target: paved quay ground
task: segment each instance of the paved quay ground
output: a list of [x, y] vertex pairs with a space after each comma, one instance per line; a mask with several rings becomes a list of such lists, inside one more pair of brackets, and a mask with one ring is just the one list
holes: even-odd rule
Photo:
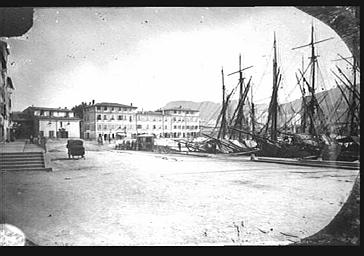
[[91, 143], [86, 143], [86, 159], [67, 159], [66, 141], [56, 141], [48, 143], [50, 162], [53, 172], [5, 172], [1, 174], [2, 194], [6, 204], [0, 207], [7, 223], [12, 224], [23, 230], [29, 239], [38, 245], [201, 245], [205, 244], [222, 245], [226, 244], [257, 245], [267, 245], [288, 244], [313, 234], [320, 230], [332, 220], [349, 195], [359, 171], [328, 168], [317, 168], [253, 162], [247, 157], [228, 157], [221, 155], [213, 157], [199, 157], [170, 154], [166, 155], [146, 152], [117, 151], [106, 145], [99, 147]]

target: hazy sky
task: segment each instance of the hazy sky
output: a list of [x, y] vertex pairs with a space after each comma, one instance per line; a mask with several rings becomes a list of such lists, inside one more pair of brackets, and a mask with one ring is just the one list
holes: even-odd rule
[[[292, 47], [299, 46], [310, 42], [311, 23], [314, 23], [317, 41], [333, 36], [334, 39], [317, 45], [322, 76], [325, 80], [321, 87], [330, 88], [335, 84], [330, 70], [337, 64], [345, 67], [344, 62], [333, 62], [338, 53], [344, 56], [350, 56], [349, 50], [335, 32], [318, 20], [292, 7], [278, 7], [206, 8], [202, 7], [174, 8], [35, 8], [34, 24], [30, 31], [20, 38], [13, 38], [6, 40], [10, 43], [9, 72], [16, 89], [13, 94], [14, 110], [22, 110], [30, 105], [49, 107], [71, 107], [84, 101], [88, 102], [92, 100], [131, 104], [149, 110], [157, 109], [174, 100], [209, 101], [221, 102], [221, 66], [226, 74], [238, 70], [238, 57], [241, 52], [243, 59], [243, 66], [255, 65], [244, 73], [247, 77], [252, 76], [254, 87], [254, 98], [258, 103], [269, 100], [272, 83], [272, 56], [273, 34], [276, 31], [279, 53], [279, 59], [283, 72], [283, 78], [279, 101], [284, 102], [300, 96], [299, 89], [296, 85], [295, 73], [301, 66], [302, 55], [307, 65], [310, 52], [308, 47], [293, 51]], [[225, 83], [229, 91], [237, 85], [238, 75], [225, 77]]]

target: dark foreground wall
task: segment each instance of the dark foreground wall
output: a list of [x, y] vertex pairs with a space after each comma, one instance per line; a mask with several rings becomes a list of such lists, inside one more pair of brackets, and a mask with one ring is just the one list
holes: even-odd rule
[[0, 8], [0, 37], [15, 37], [20, 36], [24, 34], [32, 27], [33, 23], [33, 8], [26, 7], [22, 8]]

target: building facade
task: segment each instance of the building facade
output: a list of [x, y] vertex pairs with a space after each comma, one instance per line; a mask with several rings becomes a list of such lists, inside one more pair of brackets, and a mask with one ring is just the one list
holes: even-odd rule
[[171, 108], [159, 110], [157, 111], [163, 113], [164, 118], [165, 122], [164, 124], [166, 129], [164, 131], [163, 137], [172, 138], [192, 138], [198, 136], [200, 131], [200, 119], [199, 112], [200, 111], [186, 108], [182, 108], [182, 106], [176, 108]]
[[11, 94], [14, 89], [13, 84], [11, 78], [7, 75], [8, 57], [10, 53], [9, 47], [6, 42], [0, 40], [0, 80], [0, 142], [5, 141], [10, 141], [11, 122], [10, 117], [12, 105], [11, 100]]
[[131, 105], [127, 105], [116, 103], [111, 103], [103, 102], [85, 106], [83, 114], [83, 120], [81, 128], [81, 133], [84, 139], [88, 139], [95, 140], [101, 136], [104, 140], [113, 139], [120, 139], [124, 137], [130, 137], [136, 133], [136, 109], [138, 108]]
[[95, 140], [101, 136], [105, 140], [121, 139], [127, 137], [134, 137], [135, 135], [148, 134], [156, 137], [175, 138], [189, 138], [198, 136], [200, 129], [200, 122], [199, 111], [195, 110], [181, 108], [166, 109], [154, 111], [137, 111], [137, 107], [116, 103], [111, 103], [103, 102], [86, 106], [83, 113], [83, 121], [81, 127], [81, 135], [85, 139]]
[[31, 135], [44, 137], [51, 138], [80, 138], [80, 119], [75, 117], [73, 111], [66, 108], [56, 108], [36, 107], [32, 106], [27, 108], [22, 112], [27, 116], [27, 120], [31, 120], [31, 124], [32, 130]]

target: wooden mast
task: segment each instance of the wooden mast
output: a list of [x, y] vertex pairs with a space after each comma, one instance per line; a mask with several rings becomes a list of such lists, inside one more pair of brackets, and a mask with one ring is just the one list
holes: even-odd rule
[[220, 138], [224, 138], [226, 133], [226, 117], [227, 103], [225, 99], [225, 92], [224, 75], [223, 68], [221, 69], [222, 79], [222, 111], [221, 115], [222, 115], [221, 121], [220, 128], [218, 135], [218, 139]]
[[[301, 46], [293, 48], [291, 49], [293, 50], [309, 46], [311, 47], [311, 56], [310, 58], [311, 60], [309, 65], [311, 65], [311, 83], [310, 85], [305, 81], [308, 87], [311, 97], [309, 104], [308, 102], [307, 110], [307, 114], [303, 114], [306, 118], [309, 117], [309, 133], [314, 136], [318, 137], [318, 135], [316, 127], [314, 122], [315, 120], [314, 116], [315, 114], [315, 109], [319, 110], [319, 106], [317, 100], [315, 96], [315, 85], [317, 57], [318, 57], [315, 53], [315, 44], [321, 43], [334, 38], [332, 37], [318, 41], [314, 42], [314, 27], [312, 22], [311, 31], [311, 42], [308, 44]], [[305, 132], [305, 130], [302, 131]]]
[[274, 32], [274, 49], [273, 68], [273, 86], [272, 105], [272, 110], [271, 108], [272, 114], [272, 118], [271, 135], [271, 139], [275, 141], [277, 138], [277, 111], [278, 106], [277, 101], [278, 81], [277, 59], [276, 40], [276, 36]]
[[271, 100], [269, 105], [268, 114], [268, 118], [266, 128], [266, 134], [268, 130], [270, 127], [270, 138], [273, 142], [277, 140], [277, 123], [278, 105], [278, 101], [277, 99], [278, 95], [279, 73], [277, 61], [276, 41], [276, 37], [274, 32], [274, 38], [273, 47], [274, 51], [273, 62], [273, 78], [272, 93]]

